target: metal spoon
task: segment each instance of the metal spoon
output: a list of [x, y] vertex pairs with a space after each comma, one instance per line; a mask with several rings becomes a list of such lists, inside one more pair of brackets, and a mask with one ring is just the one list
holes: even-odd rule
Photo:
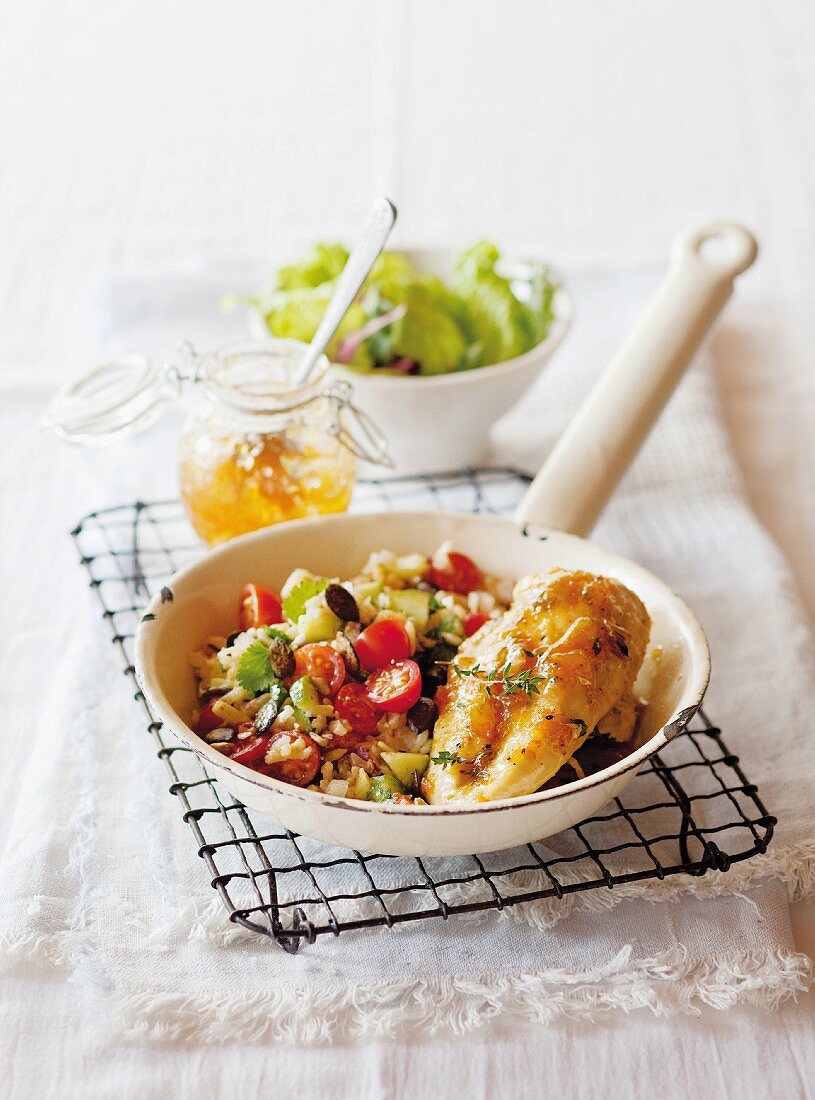
[[396, 220], [397, 210], [393, 203], [385, 197], [378, 197], [373, 204], [359, 236], [353, 247], [320, 323], [298, 367], [293, 379], [293, 387], [302, 386], [309, 378], [317, 362], [335, 333], [384, 246]]

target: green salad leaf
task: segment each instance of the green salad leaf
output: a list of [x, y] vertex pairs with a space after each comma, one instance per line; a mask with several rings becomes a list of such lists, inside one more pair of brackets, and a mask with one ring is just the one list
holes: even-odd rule
[[[264, 303], [266, 323], [271, 335], [310, 342], [316, 332], [325, 310], [333, 288], [329, 283], [315, 288], [306, 287], [285, 291], [273, 292]], [[361, 328], [366, 318], [360, 303], [353, 302], [328, 346], [327, 353], [330, 359], [342, 337]], [[371, 355], [364, 342], [357, 349], [349, 364], [361, 370], [369, 369], [374, 365]]]
[[[514, 281], [500, 272], [500, 252], [494, 244], [482, 241], [460, 255], [452, 284], [434, 274], [419, 270], [405, 255], [386, 251], [377, 260], [357, 300], [352, 305], [326, 351], [360, 372], [441, 374], [484, 366], [518, 356], [546, 338], [554, 318], [554, 297], [557, 286], [543, 265], [526, 264], [523, 276]], [[247, 300], [263, 314], [271, 334], [307, 342], [313, 338], [349, 253], [341, 244], [318, 244], [302, 262], [279, 268], [270, 288]], [[395, 312], [400, 316], [378, 326], [376, 320]]]
[[407, 310], [404, 316], [394, 325], [393, 346], [401, 356], [419, 362], [420, 374], [433, 375], [451, 372], [457, 369], [466, 351], [465, 337], [455, 320], [441, 306], [428, 288], [420, 284], [415, 284], [409, 288], [406, 299]]
[[432, 297], [439, 309], [445, 311], [457, 324], [467, 342], [472, 343], [476, 338], [475, 326], [468, 306], [464, 298], [456, 291], [447, 286], [439, 276], [425, 273], [421, 278], [421, 284]]
[[365, 284], [366, 288], [374, 288], [388, 304], [388, 308], [398, 305], [405, 301], [410, 288], [419, 276], [418, 270], [405, 256], [399, 253], [386, 252], [381, 254], [375, 263]]
[[290, 622], [296, 622], [304, 612], [306, 604], [309, 599], [323, 591], [327, 586], [327, 581], [322, 578], [310, 578], [306, 577], [291, 589], [282, 602], [283, 613]]
[[288, 265], [278, 269], [276, 282], [278, 287], [284, 290], [290, 290], [302, 288], [315, 288], [332, 281], [341, 273], [348, 258], [348, 250], [340, 243], [315, 245], [310, 256], [301, 263]]
[[501, 256], [495, 245], [483, 242], [464, 252], [457, 266], [457, 289], [466, 302], [471, 315], [477, 341], [481, 347], [484, 364], [499, 362], [520, 355], [535, 344], [536, 332], [531, 310], [513, 294], [510, 280], [498, 274], [495, 268]]

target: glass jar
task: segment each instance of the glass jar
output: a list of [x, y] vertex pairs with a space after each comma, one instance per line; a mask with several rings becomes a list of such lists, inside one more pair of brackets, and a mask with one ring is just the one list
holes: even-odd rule
[[349, 505], [355, 479], [356, 456], [340, 439], [340, 414], [335, 392], [327, 386], [325, 359], [305, 385], [293, 389], [291, 379], [303, 348], [295, 342], [280, 340], [271, 345], [235, 345], [205, 358], [199, 377], [203, 384], [182, 427], [179, 448], [180, 493], [197, 534], [211, 544], [284, 520], [344, 511]]
[[201, 355], [188, 343], [179, 344], [178, 362], [163, 365], [143, 356], [125, 356], [100, 366], [67, 387], [54, 399], [44, 422], [68, 441], [92, 447], [135, 434], [154, 423], [179, 396], [184, 381], [194, 385], [194, 398], [181, 430], [179, 445], [179, 475], [181, 495], [195, 531], [208, 543], [215, 543], [285, 520], [344, 511], [349, 505], [355, 481], [356, 457], [389, 466], [386, 442], [374, 424], [352, 404], [350, 383], [329, 377], [329, 362], [322, 356], [307, 383], [298, 386], [292, 382], [306, 346], [294, 339], [232, 345]]

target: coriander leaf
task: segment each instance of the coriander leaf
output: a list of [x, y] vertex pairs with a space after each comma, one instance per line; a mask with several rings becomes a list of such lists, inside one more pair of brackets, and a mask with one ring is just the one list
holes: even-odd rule
[[238, 683], [246, 691], [253, 694], [261, 693], [269, 690], [272, 685], [278, 681], [272, 670], [269, 659], [269, 650], [262, 642], [256, 641], [249, 646], [242, 654], [238, 665], [237, 676]]
[[282, 602], [283, 613], [289, 621], [296, 622], [304, 612], [305, 606], [309, 599], [321, 592], [327, 587], [327, 581], [321, 578], [313, 579], [307, 577], [295, 586], [291, 590]]
[[293, 640], [291, 636], [285, 632], [274, 627], [266, 627], [266, 633], [271, 639], [278, 638], [283, 640], [290, 644]]

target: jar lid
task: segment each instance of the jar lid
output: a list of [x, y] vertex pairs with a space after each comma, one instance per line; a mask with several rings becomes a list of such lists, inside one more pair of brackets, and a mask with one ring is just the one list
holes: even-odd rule
[[87, 446], [100, 446], [119, 438], [136, 434], [154, 424], [179, 395], [181, 377], [175, 368], [144, 355], [133, 354], [119, 356], [91, 370], [59, 391], [52, 400], [42, 421], [43, 426], [52, 428], [60, 437], [72, 443]]
[[140, 354], [121, 355], [89, 371], [61, 390], [52, 400], [41, 423], [72, 444], [93, 447], [136, 434], [153, 425], [179, 396], [182, 382], [201, 383], [208, 397], [252, 417], [291, 413], [319, 399], [329, 399], [335, 414], [331, 431], [345, 448], [372, 463], [391, 466], [386, 440], [374, 422], [352, 403], [352, 387], [347, 383], [326, 380], [323, 372], [302, 387], [291, 388], [289, 366], [298, 360], [305, 345], [295, 340], [278, 340], [268, 343], [245, 343], [232, 345], [201, 355], [186, 341], [177, 345], [177, 363], [165, 363]]

